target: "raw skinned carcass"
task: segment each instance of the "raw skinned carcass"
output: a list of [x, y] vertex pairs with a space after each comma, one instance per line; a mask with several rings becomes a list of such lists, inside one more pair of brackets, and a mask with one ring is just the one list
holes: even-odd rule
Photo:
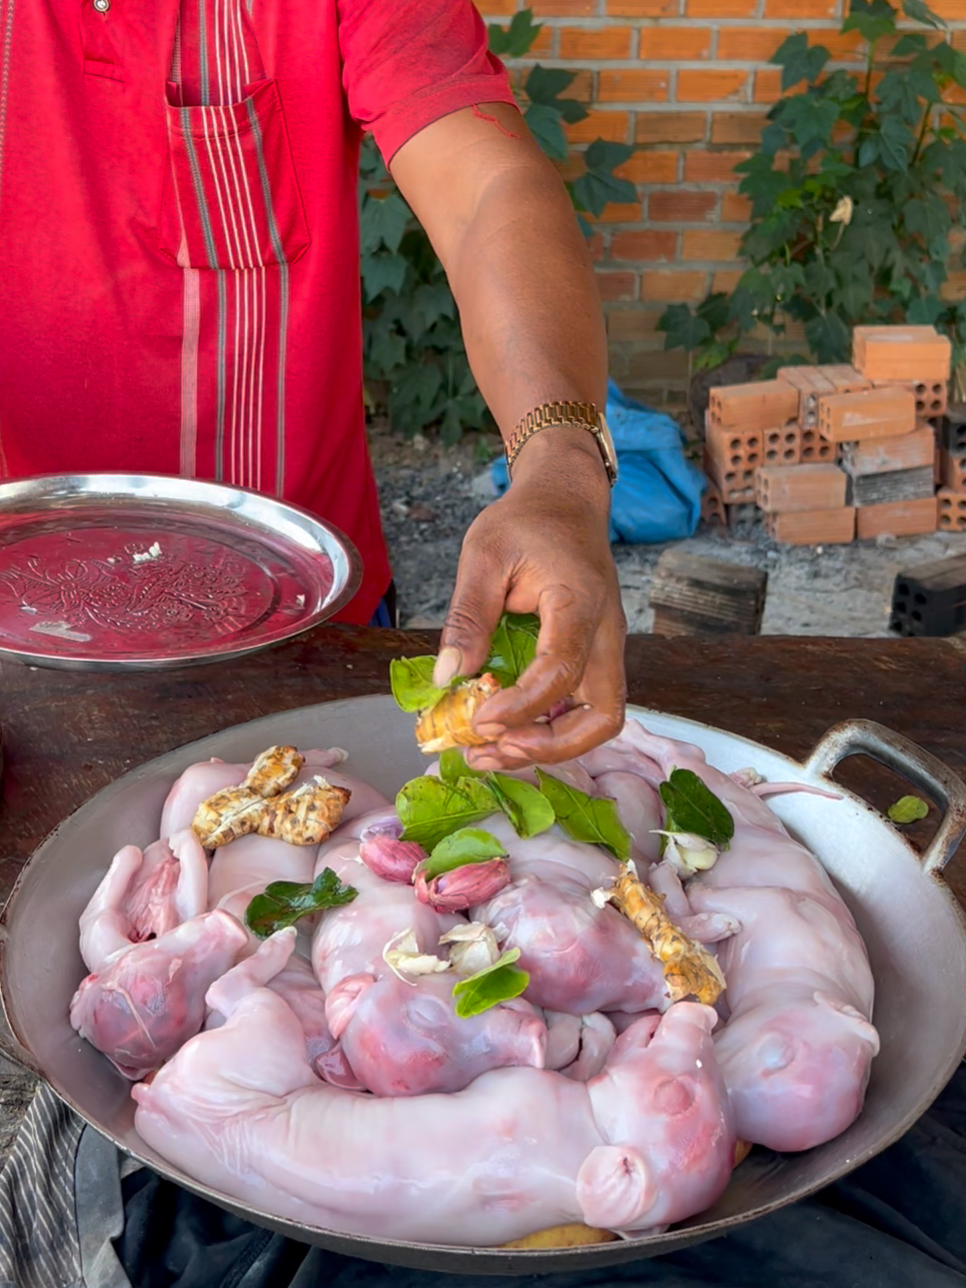
[[728, 808], [735, 822], [735, 836], [714, 867], [687, 885], [687, 897], [695, 914], [732, 918], [741, 928], [719, 946], [719, 961], [729, 984], [724, 1003], [728, 1020], [716, 1036], [716, 1055], [735, 1108], [739, 1137], [782, 1151], [807, 1149], [837, 1136], [858, 1116], [879, 1040], [871, 1022], [875, 988], [866, 950], [850, 913], [824, 869], [805, 848], [790, 838], [778, 818], [752, 789], [708, 765], [698, 748], [649, 734], [633, 719], [616, 742], [621, 756], [639, 755], [640, 772], [663, 780], [674, 767], [695, 772]]
[[[321, 1083], [305, 1059], [305, 1036], [292, 1010], [276, 992], [253, 986], [248, 962], [209, 989], [209, 1004], [229, 1017], [223, 1027], [193, 1038], [153, 1079], [134, 1088], [137, 1130], [154, 1150], [198, 1180], [247, 1203], [304, 1223], [382, 1238], [475, 1246], [500, 1245], [540, 1229], [574, 1222], [631, 1233], [662, 1228], [710, 1206], [726, 1186], [734, 1158], [735, 1135], [730, 1106], [714, 1060], [710, 1031], [716, 1017], [710, 1008], [680, 1002], [661, 1018], [641, 1018], [614, 1044], [602, 1073], [583, 1084], [543, 1069], [509, 1068], [486, 1073], [461, 1092], [400, 1100], [361, 1096]], [[296, 938], [290, 929], [274, 936], [259, 951], [281, 968]]]
[[[146, 882], [137, 882], [143, 863], [142, 851], [130, 845], [119, 851], [81, 918], [80, 949], [90, 974], [82, 981], [71, 1003], [70, 1024], [90, 1043], [105, 1054], [124, 1076], [135, 1080], [156, 1069], [200, 1029], [205, 1017], [204, 997], [209, 985], [227, 971], [246, 942], [246, 933], [235, 919], [223, 912], [197, 914], [150, 940], [136, 937], [146, 908], [145, 890], [158, 888], [151, 874]], [[185, 911], [204, 904], [205, 859], [195, 839], [182, 836], [172, 838], [172, 848], [182, 855], [182, 880], [160, 899], [174, 906], [180, 886]], [[156, 919], [163, 924], [171, 918], [171, 909], [160, 909]]]
[[326, 1013], [331, 1032], [339, 1041], [353, 1071], [363, 1085], [381, 1096], [408, 1096], [461, 1089], [481, 1073], [510, 1064], [543, 1067], [547, 1027], [529, 1001], [505, 1002], [469, 1020], [457, 1017], [451, 990], [459, 977], [451, 971], [436, 975], [397, 976], [383, 957], [385, 948], [409, 931], [419, 954], [444, 957], [440, 937], [464, 919], [456, 915], [442, 914], [416, 899], [412, 885], [380, 878], [360, 860], [361, 841], [334, 839], [320, 849], [316, 869], [331, 868], [343, 883], [357, 889], [357, 897], [347, 905], [329, 910], [321, 919], [312, 940], [312, 965], [326, 996]]

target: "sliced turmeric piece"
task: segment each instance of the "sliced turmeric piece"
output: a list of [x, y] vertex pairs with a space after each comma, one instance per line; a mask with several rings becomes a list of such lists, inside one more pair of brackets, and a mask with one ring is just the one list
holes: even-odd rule
[[726, 982], [716, 959], [704, 946], [693, 941], [675, 926], [664, 910], [664, 899], [639, 881], [633, 862], [622, 865], [621, 875], [604, 897], [633, 923], [663, 966], [668, 992], [672, 1002], [692, 998], [712, 1006], [726, 987]]
[[201, 805], [191, 827], [206, 849], [218, 848], [238, 838], [253, 833], [299, 845], [319, 845], [338, 825], [351, 794], [347, 789], [330, 785], [320, 776], [290, 792], [264, 798], [245, 785], [224, 790]]
[[476, 733], [472, 726], [475, 716], [485, 702], [500, 690], [501, 686], [494, 676], [485, 673], [481, 678], [471, 680], [447, 691], [436, 704], [421, 714], [416, 725], [416, 739], [423, 754], [436, 754], [453, 747], [485, 745], [489, 740]]
[[294, 747], [284, 746], [274, 746], [261, 753], [254, 762], [242, 785], [253, 790], [258, 795], [264, 797], [274, 796], [288, 787], [296, 778], [304, 763], [304, 758]]
[[610, 1231], [592, 1228], [582, 1224], [572, 1224], [543, 1230], [500, 1246], [507, 1249], [552, 1249], [584, 1246], [617, 1240], [619, 1236]]

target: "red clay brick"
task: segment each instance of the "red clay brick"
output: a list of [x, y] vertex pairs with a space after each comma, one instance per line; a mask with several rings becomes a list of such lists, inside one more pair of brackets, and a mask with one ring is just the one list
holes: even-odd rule
[[666, 71], [639, 69], [601, 70], [599, 77], [598, 102], [631, 102], [635, 103], [662, 102], [668, 99], [670, 83], [670, 74]]
[[629, 113], [625, 110], [591, 110], [587, 118], [573, 125], [564, 125], [568, 140], [573, 144], [590, 143], [598, 138], [602, 138], [610, 142], [626, 142], [629, 129]]
[[833, 461], [838, 460], [841, 450], [838, 446], [823, 439], [819, 434], [817, 428], [803, 428], [801, 432], [801, 459], [803, 463], [822, 461]]
[[600, 216], [584, 215], [590, 222], [611, 223], [632, 223], [641, 221], [643, 208], [642, 201], [624, 203], [608, 203]]
[[723, 497], [720, 490], [715, 482], [709, 479], [706, 489], [702, 497], [701, 514], [701, 521], [707, 526], [723, 526], [726, 520]]
[[748, 430], [770, 429], [782, 426], [797, 416], [799, 399], [797, 390], [783, 381], [773, 380], [716, 388], [710, 392], [710, 417], [713, 425]]
[[948, 381], [951, 373], [951, 343], [947, 337], [926, 326], [897, 326], [893, 327], [856, 327], [853, 333], [853, 363], [868, 379], [919, 382]]
[[755, 468], [747, 465], [732, 467], [720, 462], [706, 450], [704, 461], [704, 471], [717, 487], [726, 505], [753, 501]]
[[670, 261], [676, 259], [678, 234], [670, 231], [637, 230], [615, 233], [611, 245], [611, 255], [614, 260], [655, 261]]
[[738, 192], [726, 192], [722, 198], [721, 216], [722, 222], [747, 224], [751, 217], [751, 200]]
[[757, 8], [757, 0], [685, 0], [685, 11], [688, 17], [713, 19], [722, 18], [744, 18], [753, 17]]
[[851, 506], [820, 511], [783, 513], [767, 515], [765, 521], [766, 528], [773, 539], [783, 544], [804, 545], [847, 544], [855, 538], [855, 510]]
[[797, 20], [805, 19], [836, 18], [838, 14], [838, 0], [765, 0], [765, 8], [764, 17], [769, 18], [789, 18]]
[[821, 394], [835, 392], [835, 387], [819, 368], [811, 366], [798, 365], [778, 369], [777, 377], [786, 381], [799, 391], [799, 406], [798, 419], [804, 430], [814, 430], [817, 425], [818, 415], [818, 399]]
[[745, 144], [758, 145], [766, 122], [764, 114], [756, 112], [720, 112], [715, 114], [712, 121], [711, 140], [712, 144]]
[[825, 395], [819, 399], [819, 433], [830, 442], [856, 442], [884, 438], [911, 432], [916, 426], [915, 399], [910, 389], [898, 387], [861, 390], [853, 393]]
[[574, 59], [581, 60], [626, 59], [631, 56], [632, 38], [632, 28], [624, 26], [612, 26], [599, 29], [575, 28], [564, 27], [559, 29], [559, 41], [558, 56], [562, 59]]
[[731, 61], [761, 63], [766, 63], [781, 45], [793, 32], [789, 29], [756, 26], [752, 27], [724, 27], [719, 31], [716, 56], [719, 60], [727, 62]]
[[695, 27], [689, 24], [685, 26], [672, 26], [666, 25], [643, 28], [640, 33], [639, 56], [644, 61], [688, 61], [709, 58], [712, 45], [712, 30], [707, 27]]
[[712, 192], [704, 192], [675, 190], [652, 192], [648, 199], [648, 216], [651, 221], [665, 223], [707, 223], [714, 213], [717, 202], [717, 195]]
[[707, 296], [708, 274], [702, 271], [679, 271], [644, 271], [641, 276], [641, 297], [644, 302], [677, 303], [686, 302], [699, 303]]
[[941, 453], [940, 470], [940, 481], [946, 491], [966, 494], [966, 456], [943, 449]]
[[942, 488], [937, 494], [938, 514], [938, 529], [944, 531], [966, 531], [966, 495], [958, 494]]
[[707, 132], [708, 124], [707, 114], [700, 112], [667, 112], [645, 111], [637, 114], [635, 129], [635, 141], [642, 144], [657, 143], [687, 143], [704, 141]]
[[573, 17], [592, 16], [596, 10], [595, 0], [530, 0], [529, 7], [536, 17], [549, 17], [564, 16]]
[[735, 259], [739, 256], [741, 233], [724, 230], [686, 230], [682, 237], [682, 258], [687, 261], [718, 261]]
[[678, 15], [678, 0], [608, 0], [606, 8], [608, 15], [637, 18], [646, 17], [673, 17]]
[[857, 510], [856, 534], [859, 540], [873, 539], [881, 535], [904, 536], [919, 535], [935, 531], [937, 527], [937, 501], [935, 497], [862, 507]]
[[650, 341], [657, 335], [657, 323], [660, 317], [660, 312], [638, 308], [633, 310], [627, 309], [613, 309], [607, 313], [607, 330], [610, 340], [616, 343]]
[[904, 435], [861, 443], [850, 444], [844, 448], [843, 462], [845, 470], [854, 477], [925, 467], [934, 463], [936, 448], [935, 433], [930, 425], [921, 425], [916, 429]]
[[636, 275], [631, 272], [601, 272], [597, 271], [596, 278], [600, 296], [603, 301], [632, 300], [636, 298], [638, 289]]
[[802, 437], [801, 427], [797, 421], [790, 421], [784, 427], [763, 430], [764, 449], [763, 454], [765, 465], [790, 466], [801, 463]]
[[917, 416], [921, 419], [935, 418], [944, 414], [948, 403], [948, 384], [944, 379], [930, 382], [916, 381], [874, 380], [873, 385], [877, 387], [886, 387], [898, 385], [910, 388], [915, 395]]
[[749, 157], [750, 153], [742, 151], [715, 152], [692, 150], [686, 153], [684, 160], [684, 179], [688, 182], [715, 182], [732, 183], [736, 178], [734, 167]]
[[678, 151], [654, 150], [638, 152], [614, 172], [619, 176], [637, 184], [670, 184], [678, 182], [681, 155]]
[[749, 78], [748, 72], [722, 69], [717, 70], [683, 69], [678, 72], [675, 100], [680, 103], [738, 101], [744, 101]]
[[847, 364], [821, 366], [817, 369], [831, 384], [835, 393], [848, 393], [853, 392], [871, 387], [872, 382], [856, 370], [854, 366]]
[[764, 466], [758, 470], [755, 482], [757, 504], [764, 512], [771, 514], [831, 510], [845, 506], [848, 479], [844, 472], [835, 464], [818, 463], [786, 466]]

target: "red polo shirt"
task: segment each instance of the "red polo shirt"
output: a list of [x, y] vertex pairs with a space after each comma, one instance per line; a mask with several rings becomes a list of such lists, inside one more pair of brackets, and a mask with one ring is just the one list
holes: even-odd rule
[[371, 129], [386, 160], [417, 131], [451, 111], [479, 102], [514, 101], [503, 68], [487, 53], [485, 28], [468, 0], [0, 0], [0, 470], [6, 478], [46, 472], [159, 472], [217, 479], [279, 495], [330, 520], [352, 537], [366, 562], [363, 587], [342, 618], [368, 622], [390, 577], [364, 432], [356, 171], [361, 129]]

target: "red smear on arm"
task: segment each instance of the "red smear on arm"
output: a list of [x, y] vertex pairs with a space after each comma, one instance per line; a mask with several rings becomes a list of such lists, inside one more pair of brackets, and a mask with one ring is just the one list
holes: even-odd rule
[[504, 136], [515, 139], [519, 139], [520, 135], [512, 131], [506, 127], [494, 116], [483, 112], [478, 105], [473, 105], [472, 109], [475, 116], [479, 119], [493, 124]]

